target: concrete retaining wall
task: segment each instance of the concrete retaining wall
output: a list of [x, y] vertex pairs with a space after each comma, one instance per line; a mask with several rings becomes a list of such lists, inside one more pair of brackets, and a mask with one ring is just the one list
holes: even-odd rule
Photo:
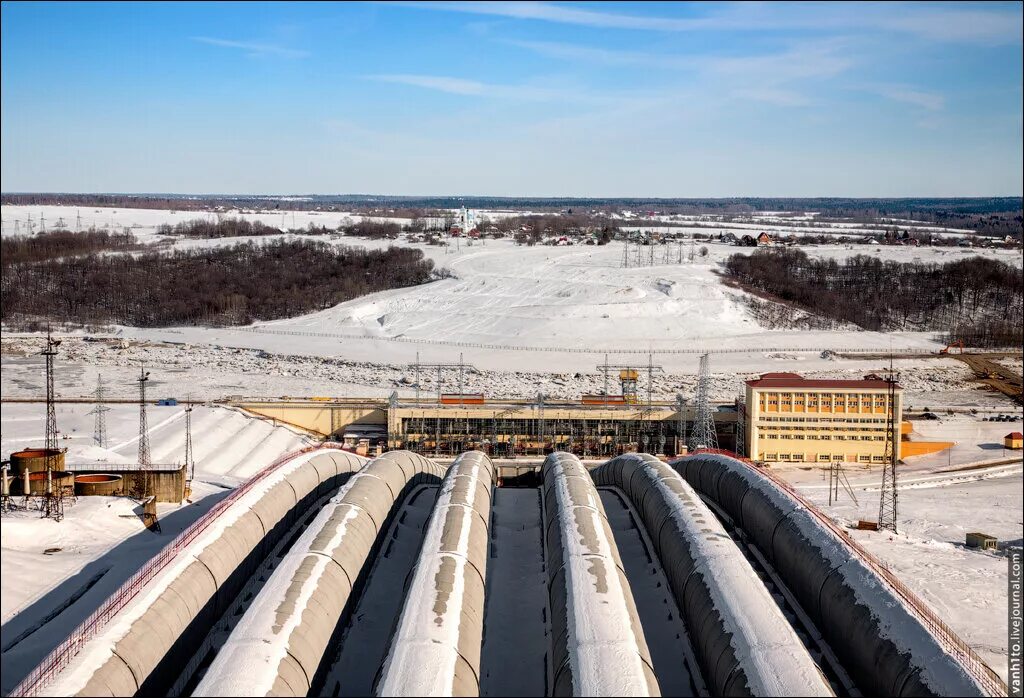
[[268, 552], [314, 502], [334, 490], [366, 461], [351, 454], [334, 451], [309, 453], [286, 466], [234, 503], [157, 577], [90, 642], [52, 684], [46, 687], [44, 695], [121, 696], [166, 693], [203, 639]]
[[695, 455], [672, 463], [688, 483], [723, 509], [745, 533], [774, 568], [822, 634], [863, 695], [921, 696], [972, 696], [987, 695], [979, 682], [942, 646], [886, 582], [841, 539], [802, 504], [784, 490], [740, 461], [721, 455]]
[[317, 683], [324, 654], [341, 630], [350, 602], [355, 600], [394, 512], [407, 493], [419, 485], [439, 482], [445, 470], [431, 461], [406, 451], [392, 451], [376, 458], [353, 476], [317, 517], [284, 558], [229, 637], [192, 695], [199, 696], [307, 695]]
[[659, 558], [687, 628], [704, 680], [713, 695], [746, 696], [833, 696], [833, 692], [769, 592], [731, 538], [693, 489], [672, 468], [652, 455], [631, 454], [620, 456], [590, 472], [597, 485], [618, 487], [629, 499], [638, 513]]
[[489, 458], [481, 452], [463, 453], [452, 465], [443, 480], [405, 600], [401, 617], [384, 666], [378, 689], [378, 696], [478, 696], [480, 689], [480, 658], [482, 641], [486, 566], [489, 555], [489, 524], [495, 473]]
[[543, 465], [543, 483], [546, 553], [552, 636], [549, 696], [658, 696], [660, 691], [632, 595], [606, 515], [593, 481], [577, 457], [569, 453], [557, 452], [548, 456]]

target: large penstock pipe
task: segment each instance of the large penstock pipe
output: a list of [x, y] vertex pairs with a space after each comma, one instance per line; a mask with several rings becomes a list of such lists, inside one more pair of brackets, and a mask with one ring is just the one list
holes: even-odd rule
[[[166, 561], [152, 576], [142, 576], [146, 567], [125, 583], [98, 613], [88, 620], [14, 692], [20, 695], [166, 695], [198, 647], [273, 547], [314, 503], [337, 489], [366, 460], [352, 454], [320, 449], [286, 455], [284, 463], [267, 474], [254, 476], [225, 507], [215, 507], [159, 554]], [[124, 597], [132, 600], [119, 606], [110, 603]], [[107, 621], [95, 629], [98, 617]]]
[[480, 451], [462, 453], [449, 469], [442, 483], [405, 600], [403, 609], [378, 685], [378, 696], [478, 696], [480, 689], [480, 656], [482, 643], [486, 565], [489, 553], [489, 525], [495, 470], [489, 458]]
[[660, 691], [633, 598], [604, 509], [593, 481], [576, 456], [561, 451], [548, 456], [543, 465], [543, 488], [546, 534], [546, 559], [552, 632], [550, 696], [658, 696]]
[[382, 536], [404, 497], [418, 485], [439, 482], [445, 470], [434, 462], [406, 451], [392, 451], [376, 458], [349, 479], [336, 497], [326, 506], [289, 551], [236, 626], [194, 692], [194, 696], [219, 696], [308, 695], [325, 653], [340, 625], [354, 588], [361, 586]]
[[926, 613], [896, 591], [895, 587], [820, 514], [798, 496], [742, 461], [723, 455], [701, 454], [680, 459], [671, 463], [692, 486], [724, 511], [752, 542], [784, 582], [821, 633], [862, 694], [901, 696], [956, 696], [1005, 695], [1005, 685], [938, 624], [926, 625]]
[[630, 499], [642, 522], [660, 560], [683, 618], [707, 687], [715, 696], [833, 696], [830, 686], [761, 580], [725, 529], [691, 487], [671, 467], [649, 454], [627, 454], [614, 459], [590, 472], [597, 485], [617, 487]]

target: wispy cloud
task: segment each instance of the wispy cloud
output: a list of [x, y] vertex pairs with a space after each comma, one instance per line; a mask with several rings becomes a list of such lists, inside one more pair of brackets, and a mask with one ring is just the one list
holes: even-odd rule
[[682, 20], [604, 12], [540, 2], [400, 2], [392, 4], [425, 9], [487, 15], [518, 19], [527, 19], [594, 27], [651, 30], [679, 30], [696, 29], [711, 25], [713, 21], [705, 19]]
[[857, 29], [905, 34], [936, 41], [992, 43], [996, 44], [1021, 43], [1022, 37], [1020, 5], [977, 9], [947, 4], [933, 5], [889, 2], [848, 4], [832, 3], [718, 3], [702, 6], [709, 11], [705, 15], [686, 18], [616, 13], [541, 2], [401, 2], [393, 4], [423, 9], [543, 21], [589, 27], [669, 32], [716, 31], [758, 31], [783, 29], [848, 31]]
[[245, 51], [251, 57], [270, 56], [293, 59], [304, 58], [310, 55], [308, 51], [289, 48], [277, 45], [255, 42], [239, 41], [217, 38], [199, 36], [201, 37], [191, 37], [193, 41], [210, 45]]
[[929, 111], [941, 111], [945, 106], [945, 97], [939, 93], [927, 91], [905, 85], [893, 84], [875, 84], [864, 86], [865, 90], [894, 101], [908, 104], [922, 108]]
[[752, 87], [733, 90], [731, 94], [735, 98], [766, 103], [778, 106], [791, 107], [809, 106], [813, 101], [804, 94], [791, 90], [766, 87]]
[[522, 48], [547, 57], [610, 66], [639, 66], [669, 69], [692, 69], [698, 67], [699, 59], [693, 57], [592, 47], [559, 42], [501, 39], [502, 43]]
[[717, 86], [730, 88], [731, 97], [765, 102], [781, 106], [805, 106], [813, 101], [796, 90], [801, 83], [833, 77], [851, 68], [857, 62], [846, 41], [839, 39], [800, 43], [786, 50], [776, 52], [736, 56], [692, 55], [666, 54], [602, 48], [555, 42], [526, 41], [507, 39], [502, 42], [526, 49], [548, 57], [607, 66], [631, 66], [690, 72]]
[[406, 85], [458, 95], [517, 100], [542, 101], [561, 100], [571, 93], [573, 98], [591, 101], [591, 96], [570, 90], [561, 88], [526, 85], [505, 85], [488, 83], [446, 76], [411, 74], [375, 74], [363, 76], [365, 79], [383, 82]]

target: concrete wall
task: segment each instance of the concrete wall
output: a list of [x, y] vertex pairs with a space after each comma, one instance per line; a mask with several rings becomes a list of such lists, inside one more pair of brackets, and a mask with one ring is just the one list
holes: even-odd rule
[[549, 687], [549, 696], [657, 696], [660, 691], [628, 581], [602, 504], [593, 481], [577, 457], [558, 451], [547, 457], [543, 465], [546, 556], [546, 567], [549, 583], [549, 605], [552, 636]]
[[405, 599], [403, 610], [380, 679], [378, 696], [478, 696], [480, 691], [480, 662], [485, 602], [486, 565], [489, 555], [489, 524], [495, 473], [489, 457], [480, 452], [466, 452], [455, 461], [444, 478], [424, 539], [423, 545]]
[[341, 451], [316, 452], [268, 477], [263, 489], [255, 489], [239, 499], [169, 565], [85, 647], [56, 680], [45, 689], [44, 695], [122, 696], [141, 694], [165, 694], [221, 614], [228, 608], [248, 578], [269, 551], [315, 501], [340, 486], [365, 460]]
[[829, 696], [834, 694], [781, 610], [733, 540], [696, 493], [671, 467], [647, 453], [620, 456], [590, 472], [597, 485], [619, 488], [633, 504], [654, 547], [686, 625], [703, 677], [712, 695], [774, 695]]
[[255, 414], [269, 418], [325, 436], [336, 434], [355, 424], [369, 424], [383, 426], [387, 425], [387, 405], [354, 405], [315, 401], [275, 402], [257, 402], [235, 403], [235, 405]]
[[980, 682], [953, 657], [885, 581], [842, 540], [801, 503], [765, 477], [738, 460], [718, 455], [697, 455], [677, 460], [672, 464], [692, 487], [717, 504], [748, 537], [778, 574], [825, 639], [862, 694], [900, 696], [977, 696], [986, 694]]
[[341, 632], [350, 603], [355, 601], [394, 513], [408, 492], [423, 484], [439, 482], [445, 470], [433, 462], [409, 452], [395, 451], [379, 456], [354, 475], [322, 511], [287, 554], [226, 641], [193, 694], [199, 696], [315, 695], [324, 654]]

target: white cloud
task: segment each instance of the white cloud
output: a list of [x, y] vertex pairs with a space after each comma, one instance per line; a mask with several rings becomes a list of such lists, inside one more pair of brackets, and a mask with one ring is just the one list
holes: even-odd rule
[[594, 95], [568, 88], [535, 86], [531, 85], [500, 85], [446, 76], [411, 74], [376, 74], [363, 76], [364, 79], [413, 86], [451, 94], [513, 100], [536, 101], [555, 101], [564, 100], [569, 97], [578, 101], [592, 103], [609, 101], [604, 96]]
[[393, 4], [424, 9], [543, 21], [589, 27], [672, 32], [705, 31], [755, 31], [788, 29], [849, 31], [855, 29], [906, 34], [933, 41], [970, 42], [993, 44], [1022, 43], [1022, 17], [1019, 4], [1003, 8], [969, 9], [950, 4], [933, 5], [889, 2], [860, 3], [716, 3], [700, 6], [712, 10], [703, 16], [685, 18], [614, 13], [541, 2], [400, 2]]
[[864, 86], [865, 90], [894, 101], [912, 105], [931, 111], [941, 111], [945, 106], [945, 97], [941, 94], [923, 90], [904, 85], [894, 84], [876, 84]]
[[271, 56], [294, 59], [307, 57], [310, 55], [308, 51], [293, 49], [276, 45], [255, 42], [239, 41], [209, 37], [191, 37], [195, 41], [210, 45], [241, 50], [247, 52], [250, 57]]

